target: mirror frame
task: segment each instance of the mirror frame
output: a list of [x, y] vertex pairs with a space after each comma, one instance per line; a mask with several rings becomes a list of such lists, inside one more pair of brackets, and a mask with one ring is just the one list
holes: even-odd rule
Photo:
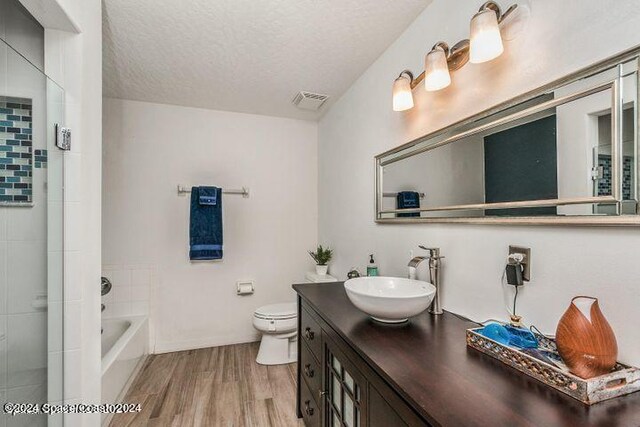
[[[621, 129], [622, 101], [618, 83], [624, 75], [622, 65], [636, 59], [638, 63], [636, 91], [636, 134], [639, 138], [640, 120], [640, 60], [640, 45], [628, 50], [561, 78], [469, 117], [375, 156], [375, 201], [374, 210], [376, 223], [455, 223], [482, 224], [563, 225], [640, 225], [640, 214], [628, 215], [595, 216], [587, 215], [507, 217], [405, 217], [383, 218], [385, 214], [446, 211], [527, 207], [556, 206], [602, 203], [619, 205], [621, 201]], [[612, 90], [612, 172], [612, 195], [604, 196], [475, 204], [409, 209], [382, 209], [382, 202], [384, 197], [382, 176], [384, 166], [445, 145], [503, 124], [606, 90]], [[617, 68], [616, 77], [575, 92], [528, 107], [467, 130], [457, 131], [457, 129], [518, 106], [574, 82]], [[411, 148], [431, 139], [448, 133], [452, 134], [440, 141], [410, 150]], [[384, 159], [392, 154], [399, 154], [391, 159]], [[636, 157], [640, 159], [640, 153], [636, 153]], [[636, 171], [640, 167], [636, 161]]]

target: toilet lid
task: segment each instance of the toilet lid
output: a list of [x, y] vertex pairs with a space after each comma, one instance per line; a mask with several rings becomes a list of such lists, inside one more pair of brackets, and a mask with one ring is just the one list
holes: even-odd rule
[[282, 303], [274, 304], [263, 306], [255, 310], [255, 316], [260, 318], [279, 319], [291, 319], [297, 317], [297, 305], [294, 301], [294, 303]]

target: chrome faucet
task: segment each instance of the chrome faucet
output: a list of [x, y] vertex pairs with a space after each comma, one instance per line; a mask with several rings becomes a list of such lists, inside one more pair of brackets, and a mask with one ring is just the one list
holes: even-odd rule
[[423, 261], [428, 260], [429, 262], [429, 272], [430, 278], [429, 282], [435, 286], [436, 290], [435, 296], [429, 309], [429, 312], [433, 314], [439, 315], [443, 313], [440, 302], [440, 280], [441, 260], [445, 257], [440, 255], [440, 248], [430, 248], [420, 245], [419, 248], [429, 252], [429, 256], [417, 256], [410, 260], [408, 264], [409, 270], [409, 279], [415, 279], [416, 275], [416, 269]]
[[112, 288], [112, 284], [110, 280], [106, 277], [101, 277], [101, 296], [104, 296], [110, 292]]

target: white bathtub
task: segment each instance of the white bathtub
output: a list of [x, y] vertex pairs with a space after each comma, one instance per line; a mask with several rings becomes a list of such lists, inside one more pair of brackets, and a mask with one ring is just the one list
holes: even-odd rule
[[148, 321], [146, 316], [132, 316], [123, 318], [102, 319], [102, 326], [103, 330], [102, 337], [102, 395], [101, 402], [106, 403], [115, 403], [122, 399], [133, 375], [137, 372], [148, 352]]

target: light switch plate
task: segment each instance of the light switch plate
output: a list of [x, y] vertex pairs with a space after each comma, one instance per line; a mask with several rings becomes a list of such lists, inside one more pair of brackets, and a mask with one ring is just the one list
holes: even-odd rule
[[529, 248], [510, 245], [509, 248], [509, 255], [514, 254], [522, 254], [524, 257], [522, 264], [524, 268], [523, 271], [523, 281], [530, 281], [531, 257], [531, 249]]

